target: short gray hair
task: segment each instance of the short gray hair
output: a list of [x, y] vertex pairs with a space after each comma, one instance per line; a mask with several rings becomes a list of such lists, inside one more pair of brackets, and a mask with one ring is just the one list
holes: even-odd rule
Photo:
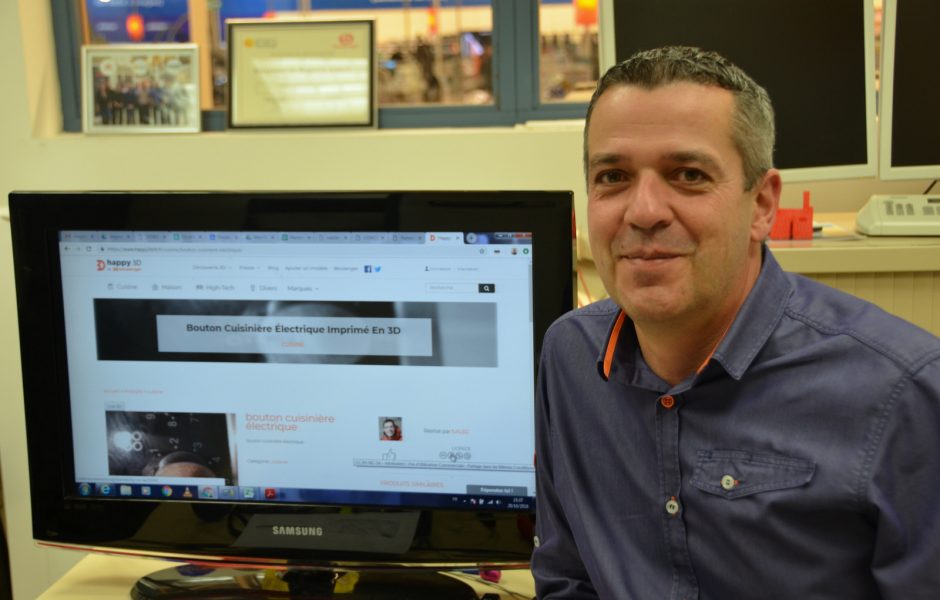
[[736, 107], [732, 120], [732, 140], [741, 157], [746, 190], [750, 190], [773, 165], [773, 150], [775, 138], [774, 113], [768, 93], [741, 69], [719, 54], [697, 48], [681, 46], [671, 46], [639, 52], [608, 70], [599, 81], [587, 110], [583, 143], [585, 172], [588, 164], [588, 130], [594, 106], [606, 90], [614, 86], [635, 86], [651, 89], [677, 82], [688, 82], [727, 89], [734, 95]]

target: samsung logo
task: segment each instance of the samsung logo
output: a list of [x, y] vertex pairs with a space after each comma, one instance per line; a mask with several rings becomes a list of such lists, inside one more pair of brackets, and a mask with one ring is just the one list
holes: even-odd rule
[[319, 537], [323, 535], [323, 527], [289, 526], [272, 526], [272, 534], [276, 536], [312, 537]]

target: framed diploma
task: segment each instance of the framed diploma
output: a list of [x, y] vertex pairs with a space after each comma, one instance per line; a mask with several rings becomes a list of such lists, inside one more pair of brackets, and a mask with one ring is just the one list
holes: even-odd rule
[[88, 133], [144, 133], [195, 132], [200, 130], [198, 59], [196, 44], [167, 44], [91, 45], [82, 47], [82, 118], [83, 130]]
[[227, 22], [229, 57], [229, 80], [228, 123], [231, 128], [289, 127], [376, 127], [377, 121], [375, 81], [376, 72], [374, 20], [310, 21], [231, 20]]

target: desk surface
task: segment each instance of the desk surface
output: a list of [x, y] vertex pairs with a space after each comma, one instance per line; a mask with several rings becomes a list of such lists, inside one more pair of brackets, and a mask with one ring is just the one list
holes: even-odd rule
[[821, 213], [815, 216], [815, 222], [824, 225], [822, 234], [810, 240], [788, 241], [769, 241], [768, 246], [785, 270], [798, 273], [858, 273], [940, 271], [940, 237], [930, 236], [890, 237], [859, 235], [855, 230], [855, 212], [842, 213]]
[[[178, 563], [146, 558], [134, 558], [91, 554], [83, 559], [57, 582], [38, 598], [38, 600], [128, 600], [129, 592], [135, 581], [141, 577], [155, 571], [171, 567]], [[454, 576], [468, 583], [481, 594], [485, 593], [498, 594], [500, 598], [509, 599], [534, 598], [534, 586], [530, 572], [526, 570], [519, 571], [503, 571], [500, 583], [494, 586], [481, 581], [477, 576], [466, 574], [455, 574]]]

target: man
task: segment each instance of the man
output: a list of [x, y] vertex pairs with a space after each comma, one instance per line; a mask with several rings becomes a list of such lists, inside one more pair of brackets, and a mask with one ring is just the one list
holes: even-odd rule
[[764, 245], [778, 206], [782, 178], [772, 166], [773, 114], [767, 93], [735, 66], [716, 54], [688, 48], [667, 48], [643, 52], [612, 68], [600, 81], [587, 113], [585, 151], [591, 248], [610, 298], [560, 318], [546, 335], [540, 372], [537, 425], [537, 545], [532, 566], [540, 598], [674, 599], [679, 600], [940, 598], [940, 340], [869, 304], [799, 276], [784, 273]]
[[382, 441], [401, 441], [402, 439], [401, 430], [396, 421], [390, 418], [386, 418], [383, 422], [382, 428], [382, 432], [380, 437]]

